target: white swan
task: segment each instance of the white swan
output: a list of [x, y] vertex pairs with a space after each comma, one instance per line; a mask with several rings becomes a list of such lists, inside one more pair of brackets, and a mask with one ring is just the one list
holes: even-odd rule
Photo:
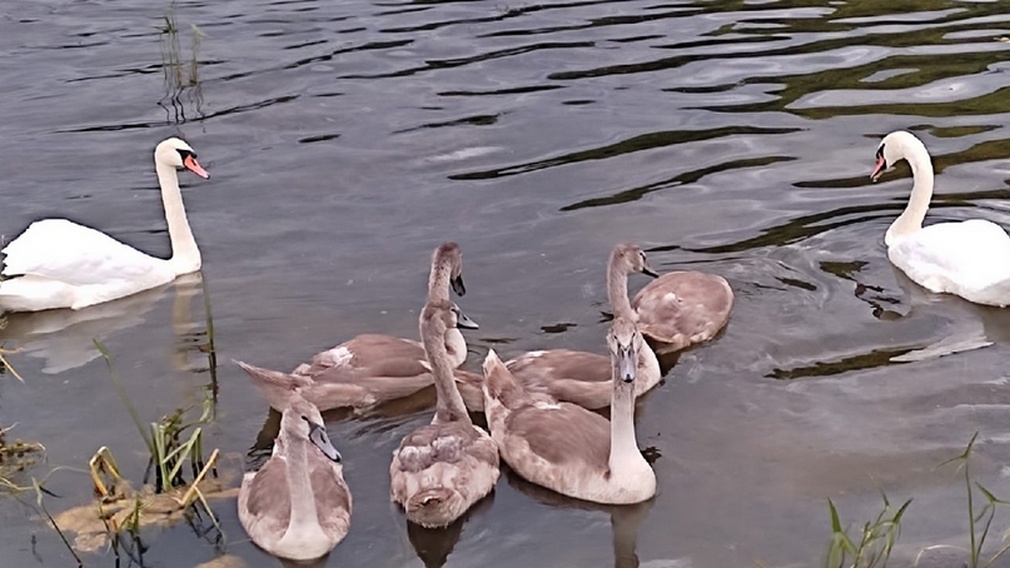
[[34, 222], [17, 238], [0, 251], [5, 257], [0, 283], [0, 311], [37, 311], [59, 308], [77, 309], [123, 297], [170, 282], [180, 275], [197, 271], [201, 266], [201, 256], [187, 220], [176, 170], [185, 168], [206, 179], [210, 175], [197, 163], [195, 151], [182, 139], [170, 138], [158, 144], [153, 153], [172, 247], [172, 257], [166, 260], [153, 257], [124, 244], [101, 232], [65, 219], [47, 219]]
[[930, 157], [922, 141], [907, 131], [895, 131], [882, 138], [876, 152], [877, 164], [870, 176], [875, 182], [883, 171], [903, 159], [907, 160], [911, 168], [914, 182], [909, 202], [903, 212], [888, 228], [885, 237], [889, 260], [917, 283], [935, 293], [952, 293], [974, 303], [1003, 307], [1010, 304], [1010, 237], [1002, 227], [990, 221], [979, 219], [922, 226], [932, 196], [934, 175]]
[[[258, 471], [246, 473], [240, 486], [237, 503], [239, 520], [254, 543], [275, 556], [295, 560], [310, 560], [324, 556], [346, 536], [351, 521], [352, 497], [342, 475], [341, 457], [328, 438], [321, 415], [316, 407], [304, 399], [290, 383], [270, 385], [275, 389], [287, 389], [287, 398], [282, 413], [280, 428], [271, 456]], [[271, 380], [254, 377], [257, 382]]]
[[[610, 404], [612, 390], [610, 360], [608, 355], [564, 349], [526, 352], [504, 364], [529, 395], [537, 396], [545, 395], [554, 400], [570, 402], [589, 409], [605, 408]], [[629, 274], [640, 272], [654, 277], [659, 276], [649, 267], [644, 253], [638, 245], [621, 242], [613, 248], [607, 264], [607, 293], [614, 316], [633, 320], [635, 316], [628, 297], [627, 282]], [[638, 352], [638, 369], [635, 385], [635, 397], [641, 396], [657, 385], [663, 377], [657, 356], [646, 343]], [[482, 376], [460, 371], [455, 376], [468, 409], [473, 412], [483, 411]]]
[[[362, 334], [330, 349], [316, 354], [309, 363], [302, 363], [289, 374], [245, 364], [241, 367], [251, 375], [278, 381], [286, 380], [298, 384], [304, 397], [323, 411], [344, 407], [364, 408], [411, 395], [433, 384], [433, 377], [422, 345], [419, 341], [379, 334]], [[460, 247], [455, 242], [445, 242], [436, 248], [432, 256], [428, 288], [428, 301], [449, 301], [450, 286], [461, 297], [465, 292], [462, 276], [462, 257]], [[465, 361], [467, 350], [465, 339], [459, 330], [454, 327], [446, 331], [444, 341], [452, 367], [457, 367]], [[270, 401], [269, 389], [261, 389], [261, 393]]]
[[629, 504], [645, 501], [656, 494], [656, 475], [638, 449], [634, 421], [637, 350], [643, 347], [644, 340], [631, 320], [618, 316], [612, 323], [607, 339], [610, 350], [612, 378], [611, 421], [583, 407], [566, 402], [554, 403], [531, 397], [516, 380], [491, 349], [484, 363], [485, 415], [493, 438], [497, 444], [503, 460], [524, 479], [571, 497], [607, 504]]
[[446, 350], [444, 338], [447, 330], [458, 326], [471, 327], [476, 325], [448, 300], [434, 300], [425, 304], [419, 319], [420, 334], [434, 375], [437, 394], [437, 407], [431, 423], [408, 434], [394, 452], [390, 467], [390, 491], [392, 500], [403, 507], [409, 520], [426, 528], [448, 526], [492, 490], [499, 476], [499, 458], [497, 446], [490, 436], [472, 423], [453, 379], [453, 369]]

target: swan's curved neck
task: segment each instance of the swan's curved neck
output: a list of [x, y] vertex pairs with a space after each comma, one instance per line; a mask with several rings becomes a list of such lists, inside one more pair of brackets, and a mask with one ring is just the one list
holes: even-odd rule
[[614, 317], [623, 317], [637, 322], [637, 318], [632, 308], [628, 294], [627, 281], [627, 273], [619, 267], [619, 260], [616, 254], [612, 254], [609, 260], [607, 270], [607, 285], [608, 299], [611, 305]]
[[622, 470], [626, 470], [645, 461], [638, 447], [634, 423], [634, 407], [635, 403], [634, 386], [630, 384], [625, 384], [616, 378], [610, 409], [611, 415], [611, 449], [609, 459], [609, 468], [612, 475], [619, 475]]
[[201, 255], [187, 218], [179, 185], [177, 172], [175, 168], [156, 160], [156, 168], [171, 243], [172, 255], [169, 261], [176, 274], [187, 274], [200, 269], [202, 264]]
[[903, 212], [891, 225], [885, 234], [885, 244], [890, 245], [898, 238], [920, 230], [929, 206], [933, 191], [934, 179], [934, 173], [929, 155], [924, 148], [913, 147], [908, 152], [906, 159], [910, 165], [913, 177], [913, 187], [909, 201]]
[[449, 291], [452, 268], [451, 263], [441, 257], [439, 257], [434, 260], [430, 270], [428, 289], [428, 301], [450, 301], [450, 296]]
[[287, 471], [286, 476], [291, 503], [288, 531], [298, 533], [318, 524], [315, 496], [312, 489], [307, 451], [315, 451], [307, 440], [283, 440], [279, 436], [275, 443], [281, 446], [274, 451], [284, 453]]
[[426, 354], [432, 369], [437, 396], [437, 405], [433, 423], [442, 423], [460, 420], [467, 422], [471, 422], [461, 395], [456, 385], [451, 364], [449, 360], [444, 337], [439, 337], [436, 329], [426, 323], [422, 325], [423, 342]]

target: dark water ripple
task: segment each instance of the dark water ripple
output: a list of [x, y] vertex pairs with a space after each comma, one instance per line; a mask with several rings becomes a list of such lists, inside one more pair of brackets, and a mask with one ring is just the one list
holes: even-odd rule
[[[914, 496], [895, 555], [907, 565], [923, 545], [964, 541], [963, 495], [935, 465], [959, 452], [975, 430], [982, 432], [974, 473], [1000, 496], [1010, 454], [1004, 375], [1010, 337], [1009, 313], [925, 293], [889, 265], [881, 240], [887, 226], [905, 205], [911, 181], [904, 165], [869, 183], [877, 140], [892, 129], [910, 129], [931, 148], [937, 177], [931, 222], [982, 217], [1010, 226], [1010, 72], [1010, 15], [1004, 2], [599, 0], [513, 2], [260, 0], [244, 3], [38, 0], [0, 12], [0, 235], [13, 236], [35, 219], [56, 214], [95, 226], [152, 254], [168, 255], [166, 234], [150, 165], [150, 147], [163, 136], [186, 135], [214, 176], [208, 183], [183, 177], [189, 216], [206, 258], [202, 285], [182, 284], [82, 313], [19, 318], [0, 334], [26, 350], [17, 358], [25, 386], [0, 378], [0, 428], [18, 422], [18, 436], [46, 444], [49, 464], [81, 467], [100, 444], [110, 446], [131, 480], [143, 476], [145, 450], [90, 341], [97, 336], [110, 349], [144, 420], [150, 421], [198, 399], [208, 380], [207, 358], [196, 349], [209, 328], [199, 300], [210, 299], [219, 361], [237, 359], [287, 369], [319, 350], [363, 331], [413, 336], [430, 250], [443, 239], [458, 239], [466, 252], [467, 296], [459, 301], [483, 326], [470, 340], [472, 371], [490, 346], [506, 355], [552, 347], [602, 351], [607, 316], [602, 264], [615, 241], [638, 241], [661, 270], [699, 269], [725, 275], [738, 295], [732, 321], [718, 341], [670, 360], [666, 383], [638, 405], [639, 444], [650, 449], [662, 492], [652, 503], [621, 512], [563, 500], [509, 479], [462, 523], [442, 532], [416, 531], [389, 504], [385, 476], [392, 447], [429, 416], [432, 392], [361, 415], [339, 412], [326, 416], [356, 498], [353, 531], [328, 560], [333, 566], [551, 566], [692, 567], [816, 565], [830, 529], [824, 500], [832, 498], [853, 527], [875, 515], [881, 488], [896, 502]], [[208, 443], [227, 453], [232, 486], [248, 452], [262, 458], [275, 423], [240, 371], [222, 363], [217, 420], [207, 427]], [[152, 532], [145, 560], [164, 566], [195, 566], [227, 553], [254, 567], [277, 564], [243, 538], [231, 499], [215, 505], [229, 540], [221, 550], [182, 526]], [[3, 564], [63, 566], [71, 560], [60, 542], [30, 515], [1, 503]], [[90, 496], [86, 477], [54, 475], [52, 511], [85, 502]]]

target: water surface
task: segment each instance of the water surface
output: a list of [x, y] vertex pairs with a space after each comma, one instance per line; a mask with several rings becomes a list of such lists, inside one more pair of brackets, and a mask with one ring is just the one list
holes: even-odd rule
[[[203, 277], [88, 310], [11, 319], [5, 335], [26, 382], [0, 381], [0, 423], [48, 447], [48, 466], [83, 467], [96, 448], [107, 444], [135, 483], [143, 476], [146, 450], [91, 339], [104, 341], [144, 422], [199, 401], [217, 384], [216, 420], [206, 428], [207, 445], [224, 451], [221, 473], [233, 485], [269, 413], [232, 358], [284, 370], [361, 331], [414, 336], [430, 252], [442, 240], [463, 245], [468, 295], [459, 302], [483, 327], [470, 335], [472, 371], [492, 346], [505, 356], [551, 346], [604, 351], [604, 263], [615, 241], [639, 241], [658, 270], [697, 269], [725, 275], [738, 297], [731, 324], [717, 341], [681, 355], [660, 386], [638, 404], [639, 443], [656, 450], [660, 495], [638, 508], [606, 509], [561, 499], [505, 474], [490, 498], [449, 531], [419, 531], [389, 503], [386, 470], [401, 436], [429, 420], [431, 396], [363, 417], [332, 416], [328, 431], [341, 452], [356, 504], [351, 532], [327, 561], [330, 566], [640, 566], [654, 568], [818, 565], [829, 532], [828, 497], [855, 526], [877, 514], [881, 489], [896, 503], [915, 498], [903, 525], [900, 555], [910, 559], [924, 544], [967, 544], [964, 491], [951, 469], [935, 469], [981, 431], [973, 473], [998, 495], [1010, 495], [1002, 466], [1010, 460], [1005, 362], [1010, 351], [1010, 313], [924, 292], [888, 265], [882, 241], [883, 231], [904, 205], [911, 183], [904, 165], [873, 185], [867, 180], [879, 136], [910, 128], [932, 149], [938, 180], [931, 221], [980, 217], [1007, 224], [1010, 73], [1010, 16], [1000, 2], [781, 1], [335, 2], [279, 0], [240, 2], [41, 1], [17, 4], [0, 16], [0, 134], [0, 232], [10, 238], [38, 217], [66, 215], [158, 256], [169, 250], [150, 153], [157, 140], [181, 133], [198, 151], [213, 179], [182, 178], [189, 216], [205, 257]], [[252, 567], [278, 564], [245, 539], [230, 499], [214, 503], [227, 538], [218, 542], [184, 524], [145, 532], [145, 566], [192, 566], [228, 553]], [[71, 556], [32, 508], [8, 499], [0, 507], [4, 565], [66, 566]], [[63, 471], [49, 478], [52, 512], [89, 502], [91, 482], [84, 473]], [[208, 305], [213, 319], [217, 366], [207, 356]], [[170, 12], [178, 29], [176, 47], [162, 30]], [[88, 565], [109, 565], [113, 556], [85, 555]], [[194, 56], [192, 25], [204, 34]]]

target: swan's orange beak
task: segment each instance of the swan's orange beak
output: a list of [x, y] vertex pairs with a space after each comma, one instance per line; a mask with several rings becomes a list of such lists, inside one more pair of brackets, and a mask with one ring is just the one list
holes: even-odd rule
[[886, 162], [883, 156], [878, 156], [876, 165], [870, 176], [871, 180], [875, 182], [881, 176], [883, 172], [886, 168]]
[[205, 179], [209, 179], [209, 174], [197, 161], [192, 155], [190, 155], [185, 157], [183, 163], [184, 167], [199, 176]]

